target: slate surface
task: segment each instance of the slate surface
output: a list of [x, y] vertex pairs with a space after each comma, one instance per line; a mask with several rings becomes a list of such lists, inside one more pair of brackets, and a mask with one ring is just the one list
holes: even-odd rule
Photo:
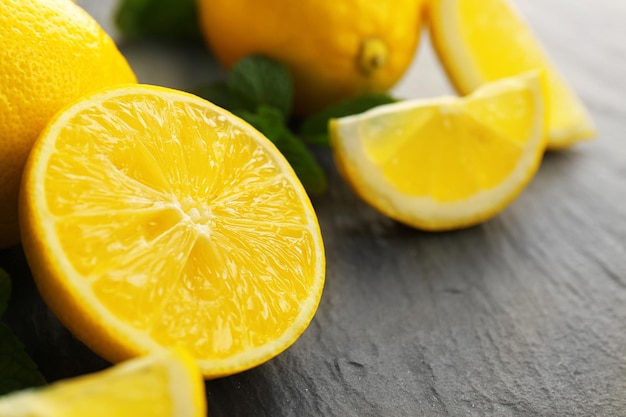
[[[482, 225], [465, 230], [440, 234], [419, 232], [390, 221], [362, 203], [336, 174], [329, 152], [317, 153], [330, 177], [330, 191], [314, 201], [324, 236], [328, 259], [327, 282], [319, 310], [309, 329], [289, 350], [262, 366], [241, 374], [207, 382], [210, 416], [626, 416], [626, 3], [621, 0], [520, 0], [515, 1], [559, 67], [589, 107], [600, 131], [596, 140], [565, 151], [546, 155], [539, 173], [522, 195], [498, 217]], [[8, 315], [10, 324], [50, 380], [100, 369], [108, 365], [74, 340], [45, 308], [28, 277], [19, 247], [0, 254], [0, 265], [19, 277]], [[222, 75], [200, 46], [142, 42], [119, 44], [143, 82], [182, 88]], [[450, 91], [425, 37], [414, 66], [395, 91], [400, 96], [429, 96]], [[109, 17], [115, 1], [79, 0], [113, 34]]]

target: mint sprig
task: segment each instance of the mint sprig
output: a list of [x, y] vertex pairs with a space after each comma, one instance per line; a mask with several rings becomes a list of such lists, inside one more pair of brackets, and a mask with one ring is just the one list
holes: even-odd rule
[[134, 38], [155, 37], [173, 39], [201, 39], [197, 15], [196, 0], [120, 0], [114, 18], [117, 27], [125, 38]]
[[27, 388], [43, 385], [46, 381], [39, 372], [35, 364], [25, 351], [23, 345], [15, 336], [7, 325], [0, 322], [0, 395]]
[[[15, 336], [9, 327], [4, 323], [0, 321], [0, 395], [6, 394], [13, 391], [36, 386], [43, 385], [46, 381], [37, 369], [35, 364], [25, 351], [24, 346]], [[4, 313], [7, 307], [11, 291], [11, 284], [9, 276], [4, 270], [0, 269], [0, 316]]]
[[246, 57], [235, 63], [229, 75], [227, 83], [233, 93], [247, 104], [247, 110], [253, 111], [262, 106], [276, 108], [286, 121], [291, 114], [293, 99], [293, 91], [292, 80], [289, 72], [285, 66], [274, 60], [263, 56], [258, 55]]
[[264, 56], [252, 55], [243, 58], [234, 65], [228, 75], [228, 79], [197, 88], [194, 93], [236, 114], [256, 128], [275, 144], [288, 161], [309, 194], [314, 195], [323, 193], [326, 189], [327, 182], [325, 174], [313, 155], [299, 137], [292, 133], [288, 125], [291, 115], [293, 100], [292, 79], [286, 67], [276, 61]]
[[309, 193], [314, 195], [318, 195], [324, 192], [327, 187], [327, 181], [324, 173], [305, 144], [288, 129], [283, 114], [276, 108], [269, 106], [260, 106], [255, 113], [245, 111], [239, 112], [238, 115], [248, 122], [267, 137], [271, 137], [274, 144], [290, 163], [294, 171]]
[[331, 105], [306, 119], [302, 124], [300, 130], [300, 136], [304, 142], [311, 145], [324, 146], [329, 146], [328, 122], [332, 119], [357, 114], [378, 106], [398, 101], [389, 94], [381, 93], [369, 93], [358, 97], [344, 100], [336, 104]]

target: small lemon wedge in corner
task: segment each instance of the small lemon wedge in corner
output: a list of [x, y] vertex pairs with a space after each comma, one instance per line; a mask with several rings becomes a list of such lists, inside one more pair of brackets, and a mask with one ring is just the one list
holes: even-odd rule
[[147, 356], [125, 362], [102, 371], [56, 382], [45, 387], [20, 391], [0, 398], [0, 415], [7, 417], [79, 417], [92, 416], [139, 417], [143, 416], [158, 417], [200, 417], [206, 415], [206, 403], [203, 378], [193, 358], [183, 351], [173, 350]]

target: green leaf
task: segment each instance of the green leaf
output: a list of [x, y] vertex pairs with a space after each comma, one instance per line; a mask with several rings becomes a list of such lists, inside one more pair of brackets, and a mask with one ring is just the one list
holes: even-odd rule
[[278, 62], [270, 58], [257, 55], [251, 55], [243, 58], [234, 64], [229, 75], [228, 84], [232, 91], [242, 99], [246, 105], [243, 109], [254, 113], [260, 106], [269, 106], [279, 110], [285, 120], [290, 118], [293, 99], [293, 89], [291, 76], [287, 68]]
[[197, 88], [192, 92], [242, 117], [271, 140], [288, 161], [309, 194], [321, 194], [327, 189], [327, 182], [325, 174], [307, 147], [287, 126], [287, 121], [290, 117], [293, 98], [292, 81], [288, 70], [281, 64], [269, 58], [261, 56], [247, 56], [236, 63], [231, 70], [227, 83], [219, 82]]
[[19, 341], [5, 324], [0, 322], [0, 395], [6, 394], [13, 391], [45, 384], [46, 382], [44, 378], [39, 372], [35, 364], [24, 350], [23, 344]]
[[396, 101], [392, 96], [382, 93], [370, 93], [353, 99], [349, 99], [330, 106], [311, 116], [304, 121], [300, 129], [300, 134], [304, 142], [312, 145], [325, 146], [329, 146], [328, 123], [330, 119], [361, 113], [372, 108], [382, 105], [392, 103]]
[[256, 113], [244, 111], [237, 114], [257, 129], [272, 141], [290, 164], [298, 177], [309, 194], [314, 195], [323, 193], [327, 187], [327, 179], [322, 169], [304, 143], [287, 128], [285, 120], [281, 111], [275, 108], [267, 106], [260, 106]]
[[254, 108], [250, 108], [244, 99], [241, 98], [237, 93], [233, 92], [229, 85], [223, 81], [219, 81], [203, 86], [201, 86], [191, 91], [193, 93], [223, 108], [234, 112], [243, 110], [254, 111]]
[[[25, 351], [23, 345], [14, 335], [8, 326], [4, 323], [0, 322], [0, 395], [2, 395], [16, 390], [41, 385], [47, 382], [39, 372], [35, 364]], [[7, 307], [11, 291], [11, 284], [9, 276], [4, 270], [0, 269], [0, 316], [4, 313]]]
[[128, 38], [157, 37], [177, 39], [201, 39], [195, 0], [121, 0], [115, 14], [115, 22], [124, 37]]
[[8, 301], [10, 296], [11, 290], [11, 283], [10, 279], [8, 275], [4, 270], [0, 268], [0, 316], [3, 315], [8, 305]]

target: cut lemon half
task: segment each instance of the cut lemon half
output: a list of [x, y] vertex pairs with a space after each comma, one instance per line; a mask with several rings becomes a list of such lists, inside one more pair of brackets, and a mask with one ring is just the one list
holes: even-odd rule
[[499, 213], [519, 194], [534, 175], [541, 161], [545, 145], [544, 122], [545, 118], [540, 78], [537, 71], [487, 84], [466, 98], [446, 97], [424, 100], [408, 100], [378, 107], [361, 114], [330, 120], [331, 142], [335, 159], [340, 172], [360, 196], [372, 206], [393, 219], [421, 229], [430, 230], [449, 230], [475, 225]]
[[325, 279], [325, 259], [322, 239], [316, 215], [308, 197], [292, 168], [271, 142], [251, 126], [230, 113], [198, 97], [171, 89], [141, 85], [123, 85], [88, 96], [58, 114], [43, 132], [29, 157], [20, 194], [20, 218], [24, 249], [40, 292], [60, 320], [82, 341], [103, 357], [113, 362], [169, 347], [183, 345], [197, 360], [206, 377], [222, 376], [254, 367], [283, 351], [305, 330], [317, 309]]
[[157, 354], [131, 360], [99, 372], [60, 381], [41, 388], [20, 391], [0, 398], [0, 415], [4, 417], [142, 417], [202, 417], [206, 415], [206, 402], [203, 377], [193, 359], [187, 354], [178, 351]]
[[461, 95], [470, 93], [483, 84], [505, 77], [510, 77], [535, 69], [540, 70], [546, 74], [546, 99], [548, 119], [548, 149], [560, 149], [595, 135], [595, 126], [585, 106], [560, 73], [519, 13], [508, 0], [433, 0], [428, 5], [431, 37], [436, 51], [451, 81]]

